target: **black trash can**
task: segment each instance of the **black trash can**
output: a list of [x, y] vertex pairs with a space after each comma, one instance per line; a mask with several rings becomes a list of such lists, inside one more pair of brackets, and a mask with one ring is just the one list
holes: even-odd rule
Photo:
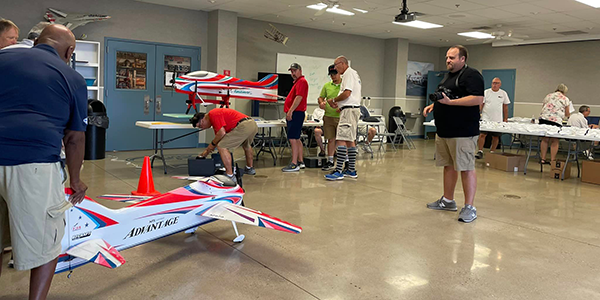
[[[406, 120], [406, 117], [402, 110], [400, 106], [395, 106], [390, 109], [388, 116], [388, 132], [393, 133], [397, 130], [397, 125], [393, 118], [394, 117], [400, 117], [400, 118], [405, 124]], [[392, 138], [388, 136], [388, 142], [392, 142]], [[400, 140], [399, 142], [401, 143], [404, 141]]]
[[101, 101], [90, 99], [88, 102], [88, 113], [85, 146], [85, 153], [84, 160], [90, 160], [105, 159], [106, 130], [109, 124], [106, 108]]

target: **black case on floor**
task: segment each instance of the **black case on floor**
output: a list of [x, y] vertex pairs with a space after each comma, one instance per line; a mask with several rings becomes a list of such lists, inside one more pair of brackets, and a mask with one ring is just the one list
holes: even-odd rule
[[190, 158], [188, 161], [188, 172], [189, 176], [211, 176], [215, 174], [215, 161], [212, 159], [201, 159]]
[[304, 160], [304, 162], [307, 168], [321, 168], [326, 160], [328, 158], [324, 157], [305, 157]]

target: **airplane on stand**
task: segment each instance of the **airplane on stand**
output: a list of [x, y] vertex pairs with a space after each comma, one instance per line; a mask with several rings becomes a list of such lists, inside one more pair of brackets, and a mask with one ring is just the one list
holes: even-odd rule
[[[236, 98], [263, 101], [275, 102], [281, 97], [277, 95], [278, 83], [278, 74], [273, 74], [269, 75], [257, 82], [250, 81], [206, 71], [195, 71], [179, 77], [173, 80], [173, 85], [176, 92], [188, 95], [186, 115], [192, 107], [198, 112], [196, 105], [218, 104], [222, 107], [229, 107], [230, 103], [230, 98]], [[207, 99], [203, 99], [202, 96], [210, 96], [220, 98], [215, 100]]]

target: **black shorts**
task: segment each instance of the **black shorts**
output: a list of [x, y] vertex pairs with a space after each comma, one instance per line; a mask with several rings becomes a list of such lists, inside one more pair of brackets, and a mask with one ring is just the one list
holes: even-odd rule
[[288, 139], [300, 139], [301, 132], [305, 117], [305, 112], [303, 111], [294, 111], [292, 115], [292, 119], [291, 121], [287, 121], [287, 129]]
[[539, 120], [539, 124], [543, 124], [555, 126], [560, 127], [562, 127], [562, 125], [555, 122], [543, 119], [540, 118]]
[[483, 131], [480, 133], [484, 134], [489, 135], [493, 137], [501, 137], [502, 135], [502, 133], [498, 132], [491, 132]]

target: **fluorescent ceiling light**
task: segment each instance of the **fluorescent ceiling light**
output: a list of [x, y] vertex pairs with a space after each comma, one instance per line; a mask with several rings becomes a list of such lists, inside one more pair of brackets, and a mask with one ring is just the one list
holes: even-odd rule
[[423, 29], [439, 28], [444, 26], [442, 25], [437, 24], [416, 20], [415, 21], [405, 22], [391, 22], [398, 25], [400, 25], [412, 27]]
[[600, 8], [600, 0], [575, 0], [578, 2], [591, 6], [595, 8]]
[[344, 15], [351, 16], [356, 15], [352, 12], [337, 8], [337, 5], [331, 8], [327, 8], [326, 10], [327, 12], [339, 14]]
[[476, 31], [472, 32], [468, 32], [458, 33], [458, 35], [472, 38], [479, 39], [489, 39], [494, 38], [494, 36], [490, 34], [482, 32]]
[[368, 11], [366, 10], [361, 9], [357, 8], [353, 8], [353, 10], [363, 13], [368, 13]]
[[338, 5], [334, 5], [334, 6], [330, 8], [325, 7], [329, 7], [324, 3], [320, 3], [318, 4], [309, 5], [306, 7], [312, 9], [317, 10], [321, 10], [325, 8], [326, 8], [327, 12], [339, 14], [344, 15], [351, 16], [355, 15], [354, 13], [349, 11], [338, 8]]

